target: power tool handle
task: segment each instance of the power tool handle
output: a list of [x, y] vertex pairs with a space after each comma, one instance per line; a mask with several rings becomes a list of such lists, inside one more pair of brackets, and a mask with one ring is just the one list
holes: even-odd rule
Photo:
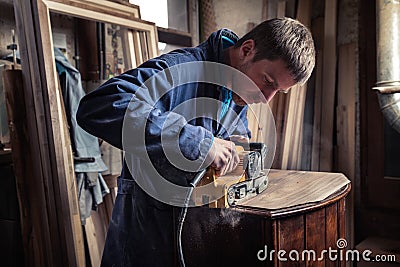
[[206, 172], [206, 168], [198, 172], [194, 178], [189, 184], [190, 186], [194, 188], [198, 183], [204, 175]]

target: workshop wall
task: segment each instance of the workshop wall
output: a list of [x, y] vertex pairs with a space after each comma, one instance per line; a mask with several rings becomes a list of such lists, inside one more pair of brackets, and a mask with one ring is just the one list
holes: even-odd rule
[[74, 58], [75, 54], [75, 38], [74, 21], [73, 17], [54, 13], [50, 13], [50, 17], [52, 29], [54, 47], [60, 48], [64, 53], [72, 65], [76, 66]]
[[251, 0], [247, 1], [239, 0], [220, 0], [218, 1], [213, 1], [214, 14], [216, 14], [215, 19], [217, 29], [222, 28], [228, 28], [232, 30], [241, 37], [248, 31], [249, 27], [252, 28], [252, 25], [256, 25], [263, 21], [263, 13], [262, 15], [264, 1], [260, 0]]
[[[4, 57], [11, 54], [11, 50], [7, 50], [7, 45], [10, 45], [12, 41], [12, 37], [11, 30], [13, 29], [16, 31], [16, 24], [14, 14], [13, 0], [0, 0], [0, 58]], [[67, 16], [56, 14], [51, 14], [51, 20], [53, 29], [53, 33], [57, 39], [58, 43], [64, 43], [66, 48], [67, 54], [68, 59], [74, 62], [72, 59], [75, 52], [74, 43], [74, 26], [72, 18]], [[17, 45], [19, 44], [18, 39], [18, 32], [14, 32]], [[19, 51], [19, 45], [18, 48]]]

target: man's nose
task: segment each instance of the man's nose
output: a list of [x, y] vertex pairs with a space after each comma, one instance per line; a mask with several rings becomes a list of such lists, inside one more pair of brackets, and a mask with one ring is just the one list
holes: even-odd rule
[[262, 103], [266, 103], [271, 102], [269, 101], [273, 98], [277, 91], [275, 90], [269, 90], [263, 93], [263, 97], [261, 97], [262, 101]]

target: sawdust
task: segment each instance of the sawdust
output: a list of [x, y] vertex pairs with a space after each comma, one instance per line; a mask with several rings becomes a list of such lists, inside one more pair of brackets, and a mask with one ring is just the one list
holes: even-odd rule
[[228, 224], [233, 228], [237, 226], [241, 220], [243, 216], [243, 214], [229, 209], [227, 208], [220, 210], [220, 215], [221, 219], [220, 223], [224, 224]]

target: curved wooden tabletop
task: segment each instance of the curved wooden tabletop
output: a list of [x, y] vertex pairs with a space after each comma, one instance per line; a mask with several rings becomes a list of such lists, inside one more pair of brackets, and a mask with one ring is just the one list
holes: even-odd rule
[[350, 192], [351, 188], [350, 181], [341, 173], [316, 172], [300, 171], [275, 170], [271, 170], [268, 175], [269, 183], [265, 191], [258, 195], [238, 203], [233, 209], [242, 212], [250, 213], [271, 218], [276, 218], [309, 212], [309, 211], [324, 207], [336, 202], [343, 198]]

